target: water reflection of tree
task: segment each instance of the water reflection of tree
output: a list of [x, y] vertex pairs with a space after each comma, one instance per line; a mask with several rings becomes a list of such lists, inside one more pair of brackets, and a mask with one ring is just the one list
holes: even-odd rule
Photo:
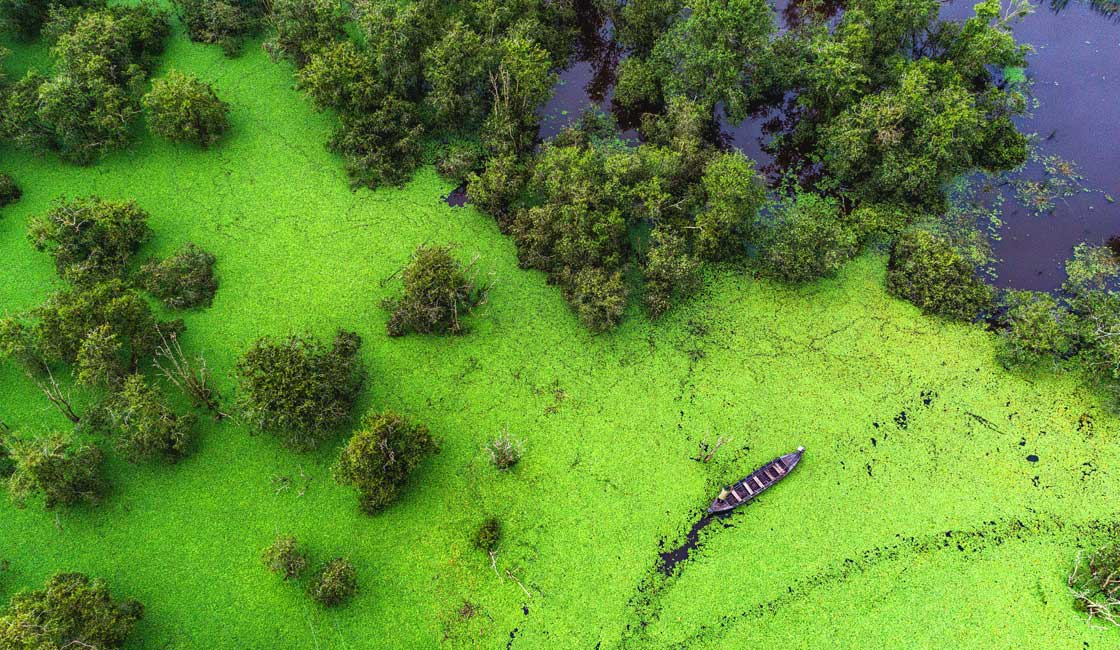
[[[1094, 11], [1103, 15], [1120, 21], [1120, 0], [1085, 0], [1085, 3]], [[1058, 13], [1066, 9], [1071, 0], [1050, 0], [1050, 7], [1053, 12]]]

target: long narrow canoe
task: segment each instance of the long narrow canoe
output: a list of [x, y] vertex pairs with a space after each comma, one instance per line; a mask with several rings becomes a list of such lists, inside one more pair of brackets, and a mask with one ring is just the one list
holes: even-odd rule
[[797, 451], [777, 458], [764, 465], [745, 478], [722, 491], [720, 495], [713, 501], [707, 511], [709, 513], [725, 512], [748, 502], [785, 477], [796, 467], [805, 451], [805, 447], [798, 447]]

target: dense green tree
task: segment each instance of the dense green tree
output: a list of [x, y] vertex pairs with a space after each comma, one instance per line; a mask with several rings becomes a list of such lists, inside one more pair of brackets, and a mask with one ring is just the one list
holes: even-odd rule
[[715, 260], [729, 259], [742, 253], [748, 236], [766, 199], [764, 181], [751, 160], [738, 151], [716, 155], [705, 168], [702, 182], [706, 200], [703, 210], [696, 217], [696, 244], [698, 253], [706, 259]]
[[306, 553], [302, 550], [294, 536], [288, 535], [279, 535], [271, 544], [262, 551], [261, 560], [270, 571], [281, 576], [285, 580], [294, 580], [300, 578], [307, 566], [307, 560]]
[[211, 86], [194, 77], [172, 70], [166, 77], [155, 81], [151, 89], [143, 98], [142, 103], [147, 115], [148, 125], [155, 134], [174, 142], [188, 142], [204, 147], [214, 144], [229, 128], [228, 115], [231, 106], [219, 98]]
[[511, 35], [504, 38], [496, 44], [497, 67], [490, 73], [490, 82], [492, 105], [481, 131], [483, 142], [496, 154], [525, 155], [531, 151], [536, 137], [538, 121], [537, 110], [551, 96], [556, 78], [548, 52], [533, 40], [522, 36]]
[[486, 299], [489, 287], [477, 285], [473, 263], [464, 267], [453, 255], [451, 246], [421, 245], [413, 254], [409, 263], [401, 272], [403, 295], [384, 299], [381, 306], [391, 313], [387, 328], [390, 336], [398, 336], [411, 332], [426, 334], [463, 334], [466, 330], [465, 318]]
[[630, 48], [639, 57], [647, 57], [661, 37], [681, 14], [685, 4], [684, 0], [630, 0], [619, 5], [614, 3], [614, 23], [619, 42]]
[[564, 270], [558, 274], [557, 279], [563, 290], [564, 297], [575, 312], [581, 323], [590, 331], [598, 333], [612, 329], [621, 323], [629, 297], [629, 290], [620, 271], [610, 271], [601, 267], [591, 266], [573, 270]]
[[217, 258], [192, 243], [187, 243], [165, 260], [151, 260], [144, 264], [140, 271], [144, 288], [170, 309], [187, 309], [210, 306], [218, 287], [218, 283], [212, 270]]
[[858, 238], [851, 225], [841, 215], [838, 202], [834, 199], [817, 194], [798, 192], [795, 196], [778, 206], [771, 218], [764, 224], [761, 240], [763, 269], [771, 276], [787, 282], [803, 282], [834, 274], [857, 252]]
[[109, 399], [108, 411], [117, 436], [117, 448], [131, 461], [136, 463], [156, 459], [174, 463], [183, 458], [188, 454], [193, 443], [196, 418], [193, 414], [178, 415], [163, 403], [157, 390], [147, 382], [142, 375], [131, 375], [125, 380], [121, 389]]
[[482, 171], [468, 175], [467, 182], [468, 194], [473, 205], [484, 212], [495, 217], [503, 231], [508, 230], [512, 222], [511, 209], [522, 193], [529, 175], [526, 165], [514, 154], [508, 153], [490, 157]]
[[340, 557], [330, 560], [318, 569], [307, 585], [307, 593], [315, 601], [326, 607], [336, 607], [347, 601], [357, 590], [357, 578], [355, 569], [349, 560]]
[[220, 45], [227, 55], [234, 56], [240, 52], [245, 39], [259, 31], [265, 12], [265, 3], [259, 0], [173, 0], [178, 14], [186, 28], [189, 37], [192, 41]]
[[5, 173], [0, 173], [0, 209], [19, 200], [22, 195], [22, 190], [11, 176]]
[[1025, 291], [1009, 291], [1003, 298], [1007, 327], [1002, 333], [1003, 342], [1002, 359], [1009, 364], [1030, 364], [1045, 359], [1058, 359], [1070, 354], [1075, 344], [1069, 312], [1061, 306], [1053, 296], [1041, 292]]
[[48, 19], [52, 8], [57, 7], [65, 8], [78, 7], [97, 3], [91, 0], [0, 0], [0, 28], [6, 28], [24, 39], [30, 39], [36, 37]]
[[18, 592], [13, 596], [7, 609], [0, 613], [0, 650], [59, 650], [79, 648], [114, 650], [124, 647], [125, 642], [137, 622], [143, 617], [144, 607], [135, 600], [114, 600], [106, 582], [80, 573], [58, 573], [49, 579], [44, 589]]
[[457, 183], [464, 183], [473, 175], [483, 171], [487, 156], [486, 150], [476, 140], [455, 140], [440, 149], [435, 162], [437, 171], [442, 177]]
[[274, 60], [287, 59], [301, 69], [314, 54], [326, 48], [333, 42], [344, 38], [345, 9], [338, 0], [274, 0], [266, 20], [274, 31], [273, 37], [263, 45]]
[[243, 356], [237, 366], [240, 394], [239, 401], [247, 420], [255, 426], [280, 437], [285, 444], [300, 451], [313, 449], [338, 427], [350, 419], [352, 408], [364, 382], [364, 372], [357, 354], [362, 340], [352, 332], [338, 331], [330, 348], [311, 336], [265, 337], [257, 340]]
[[309, 95], [320, 110], [331, 109], [346, 115], [358, 115], [376, 109], [385, 99], [387, 92], [378, 75], [371, 55], [349, 39], [331, 43], [312, 55], [305, 66], [297, 72], [298, 87]]
[[904, 233], [895, 244], [888, 263], [886, 290], [894, 296], [910, 301], [928, 313], [961, 320], [972, 320], [992, 305], [993, 290], [977, 277], [976, 269], [954, 246], [948, 238], [920, 228], [912, 228]]
[[426, 457], [437, 450], [437, 445], [426, 426], [412, 422], [393, 412], [367, 414], [347, 445], [343, 450], [334, 471], [334, 475], [339, 484], [357, 489], [361, 509], [368, 514], [374, 514], [395, 501], [410, 475]]
[[674, 300], [686, 297], [696, 291], [700, 287], [699, 261], [688, 253], [686, 241], [683, 237], [665, 228], [657, 228], [651, 233], [650, 247], [644, 267], [644, 304], [649, 315], [656, 318], [668, 311]]
[[[120, 280], [111, 280], [97, 284], [68, 287], [55, 292], [41, 305], [31, 310], [31, 335], [34, 349], [47, 361], [77, 362], [83, 348], [91, 337], [104, 341], [108, 339], [115, 343], [116, 366], [128, 372], [136, 372], [142, 360], [150, 358], [164, 336], [169, 336], [182, 330], [182, 322], [159, 322], [144, 297]], [[94, 331], [103, 327], [107, 328], [95, 336]], [[103, 352], [96, 355], [103, 358]]]
[[345, 116], [329, 142], [329, 148], [342, 156], [353, 186], [365, 186], [372, 189], [382, 186], [403, 186], [422, 162], [422, 138], [423, 130], [415, 104], [392, 96], [388, 96], [372, 112]]
[[1091, 370], [1107, 381], [1120, 380], [1120, 298], [1120, 294], [1114, 290], [1120, 274], [1120, 264], [1107, 247], [1081, 244], [1075, 247], [1073, 257], [1065, 263], [1067, 278], [1062, 288], [1071, 313], [1074, 332], [1081, 344], [1083, 359]]
[[42, 495], [46, 509], [50, 510], [60, 506], [68, 506], [83, 502], [96, 502], [106, 490], [106, 484], [99, 474], [104, 455], [99, 448], [91, 444], [79, 441], [72, 436], [59, 433], [55, 433], [38, 440], [19, 440], [10, 442], [9, 451], [16, 468], [9, 479], [9, 491], [16, 506], [23, 507], [29, 497]]
[[447, 125], [449, 129], [461, 128], [479, 124], [489, 108], [490, 89], [491, 47], [482, 36], [460, 21], [456, 21], [447, 29], [442, 38], [424, 51], [423, 64], [425, 78], [431, 87], [425, 98], [425, 103], [432, 114], [431, 123], [439, 125]]

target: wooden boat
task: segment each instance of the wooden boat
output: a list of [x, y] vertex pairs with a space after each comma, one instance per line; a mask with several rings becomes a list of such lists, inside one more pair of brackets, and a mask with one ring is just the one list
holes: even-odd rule
[[725, 512], [748, 502], [779, 481], [789, 474], [799, 462], [805, 450], [805, 447], [798, 447], [797, 451], [777, 458], [764, 465], [745, 478], [726, 489], [712, 502], [707, 511], [709, 513]]

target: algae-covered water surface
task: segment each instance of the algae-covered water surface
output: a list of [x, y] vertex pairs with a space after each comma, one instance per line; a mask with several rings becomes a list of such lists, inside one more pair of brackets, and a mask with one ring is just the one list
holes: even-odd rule
[[[518, 268], [516, 248], [488, 215], [441, 200], [456, 187], [425, 165], [405, 187], [351, 191], [341, 160], [323, 148], [334, 124], [294, 89], [291, 65], [272, 63], [254, 40], [237, 59], [187, 39], [178, 23], [155, 76], [172, 68], [205, 78], [231, 107], [229, 135], [211, 150], [174, 145], [148, 136], [86, 168], [2, 147], [0, 166], [18, 178], [24, 197], [0, 212], [0, 314], [29, 309], [61, 285], [50, 258], [28, 244], [27, 224], [60, 197], [134, 198], [150, 215], [154, 236], [140, 256], [164, 256], [190, 240], [216, 255], [220, 286], [212, 307], [185, 312], [184, 346], [205, 356], [222, 398], [234, 396], [236, 359], [257, 337], [301, 331], [328, 337], [339, 327], [358, 332], [368, 379], [356, 410], [393, 409], [427, 424], [441, 448], [412, 475], [399, 500], [373, 517], [358, 511], [353, 494], [331, 478], [343, 433], [310, 455], [293, 453], [240, 418], [201, 418], [199, 448], [179, 464], [132, 464], [110, 453], [105, 473], [113, 488], [100, 503], [48, 511], [0, 500], [0, 603], [64, 570], [104, 577], [115, 595], [138, 599], [147, 611], [124, 647], [165, 649], [584, 648], [1103, 648], [1120, 646], [1117, 630], [1090, 627], [1071, 601], [1065, 580], [1077, 549], [1104, 543], [1120, 522], [1115, 495], [1120, 486], [1120, 425], [1109, 402], [1073, 366], [1009, 372], [996, 360], [997, 336], [980, 326], [932, 318], [883, 290], [886, 254], [870, 248], [833, 277], [790, 288], [734, 263], [705, 267], [703, 291], [652, 322], [633, 305], [617, 330], [595, 336], [584, 329], [544, 273]], [[394, 292], [392, 277], [422, 243], [451, 243], [495, 282], [464, 337], [388, 337], [381, 300]], [[344, 554], [356, 567], [359, 590], [344, 608], [323, 609], [261, 567], [260, 553], [279, 533], [292, 534], [309, 548], [313, 564]], [[0, 363], [0, 419], [15, 431], [40, 434], [70, 426], [13, 362]], [[721, 487], [800, 445], [808, 450], [792, 475], [746, 506], [690, 532]], [[505, 430], [524, 440], [524, 459], [509, 473], [495, 470], [483, 445]], [[503, 520], [503, 541], [492, 557], [474, 548], [473, 532], [492, 515]], [[35, 65], [44, 48], [12, 43], [9, 74]], [[664, 556], [687, 544], [687, 558], [666, 567]], [[706, 451], [722, 436], [725, 444], [705, 462]]]

